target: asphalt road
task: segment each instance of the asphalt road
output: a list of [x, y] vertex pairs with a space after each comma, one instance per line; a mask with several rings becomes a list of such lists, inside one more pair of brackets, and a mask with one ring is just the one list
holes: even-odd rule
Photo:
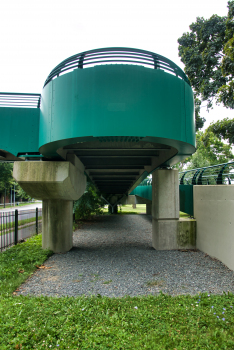
[[16, 210], [14, 209], [18, 209], [20, 211], [34, 209], [38, 208], [42, 208], [42, 202], [38, 202], [34, 203], [30, 203], [29, 205], [19, 206], [15, 205], [17, 206], [9, 208], [1, 209], [0, 207], [0, 213], [5, 212], [11, 212]]

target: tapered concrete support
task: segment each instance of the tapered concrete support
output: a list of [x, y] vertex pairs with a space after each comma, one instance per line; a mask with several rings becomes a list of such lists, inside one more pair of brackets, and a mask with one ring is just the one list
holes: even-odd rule
[[146, 204], [146, 214], [148, 215], [152, 215], [152, 204]]
[[42, 215], [42, 223], [43, 227], [42, 240], [42, 248], [52, 250], [56, 253], [69, 251], [72, 247], [73, 243], [72, 239], [73, 231], [73, 201], [65, 200], [43, 200]]
[[179, 188], [178, 171], [176, 170], [160, 169], [155, 171], [152, 175], [152, 244], [155, 249], [160, 250], [178, 249], [177, 240], [178, 227], [179, 211]]
[[55, 252], [64, 252], [69, 251], [72, 247], [73, 219], [73, 201], [79, 199], [85, 191], [86, 185], [86, 177], [84, 173], [84, 167], [77, 157], [73, 157], [70, 161], [64, 162], [14, 162], [13, 176], [20, 185], [31, 197], [43, 200], [42, 231], [42, 248], [49, 249]]

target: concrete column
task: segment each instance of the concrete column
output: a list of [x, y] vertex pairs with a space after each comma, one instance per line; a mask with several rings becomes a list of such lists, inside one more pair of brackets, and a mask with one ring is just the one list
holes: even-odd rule
[[148, 215], [152, 215], [152, 204], [146, 204], [146, 214]]
[[177, 238], [178, 227], [179, 211], [179, 188], [178, 171], [176, 170], [160, 169], [155, 171], [152, 175], [152, 244], [155, 249], [160, 250], [178, 249]]
[[84, 174], [84, 167], [77, 157], [71, 161], [61, 162], [35, 162], [31, 161], [27, 162], [14, 162], [13, 176], [23, 189], [33, 198], [43, 200], [42, 229], [42, 248], [49, 249], [55, 252], [64, 252], [69, 251], [72, 247], [73, 219], [73, 201], [79, 199], [85, 191], [86, 185], [86, 177]]
[[54, 253], [69, 251], [72, 247], [73, 243], [72, 239], [73, 229], [73, 218], [72, 220], [73, 212], [73, 201], [65, 200], [43, 200], [42, 215], [43, 234], [42, 237], [42, 249], [49, 249], [53, 248]]

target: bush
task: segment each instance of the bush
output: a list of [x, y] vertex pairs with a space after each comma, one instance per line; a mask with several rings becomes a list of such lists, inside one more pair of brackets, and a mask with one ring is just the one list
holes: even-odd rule
[[102, 207], [103, 208], [105, 204], [105, 203], [98, 192], [97, 191], [93, 183], [87, 181], [87, 185], [86, 190], [82, 196], [74, 203], [73, 212], [75, 215], [75, 221], [84, 220], [88, 220], [94, 215], [102, 215], [103, 213]]

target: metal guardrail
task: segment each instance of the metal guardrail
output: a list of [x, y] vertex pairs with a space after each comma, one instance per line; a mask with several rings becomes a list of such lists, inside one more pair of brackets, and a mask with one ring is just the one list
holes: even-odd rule
[[[230, 162], [211, 166], [187, 170], [179, 172], [179, 185], [216, 185], [223, 184], [230, 185], [234, 184], [234, 161]], [[145, 178], [138, 186], [152, 186], [152, 179]]]
[[152, 184], [152, 178], [146, 178], [137, 186], [151, 186]]
[[188, 170], [179, 173], [179, 177], [180, 185], [220, 185], [224, 184], [226, 185], [230, 185], [234, 184], [234, 161], [226, 163], [211, 166]]
[[[0, 250], [2, 251], [11, 246], [16, 244], [23, 239], [30, 237], [41, 232], [41, 222], [39, 219], [42, 215], [42, 208], [38, 208], [30, 210], [23, 210], [19, 211], [17, 208], [15, 211], [7, 212], [0, 212]], [[35, 219], [35, 220], [28, 222], [24, 219]]]
[[0, 93], [0, 107], [15, 107], [20, 108], [18, 107], [29, 108], [40, 108], [41, 94], [21, 93], [11, 93], [4, 92]]
[[138, 49], [118, 47], [113, 47], [109, 48], [104, 48], [87, 51], [74, 55], [68, 58], [63, 61], [53, 69], [47, 78], [44, 84], [44, 87], [52, 80], [66, 72], [71, 71], [75, 69], [82, 69], [88, 66], [93, 66], [99, 64], [106, 64], [119, 63], [124, 64], [129, 63], [137, 65], [141, 65], [155, 69], [161, 69], [166, 71], [180, 78], [190, 85], [189, 81], [183, 70], [170, 60], [162, 56], [152, 52]]

